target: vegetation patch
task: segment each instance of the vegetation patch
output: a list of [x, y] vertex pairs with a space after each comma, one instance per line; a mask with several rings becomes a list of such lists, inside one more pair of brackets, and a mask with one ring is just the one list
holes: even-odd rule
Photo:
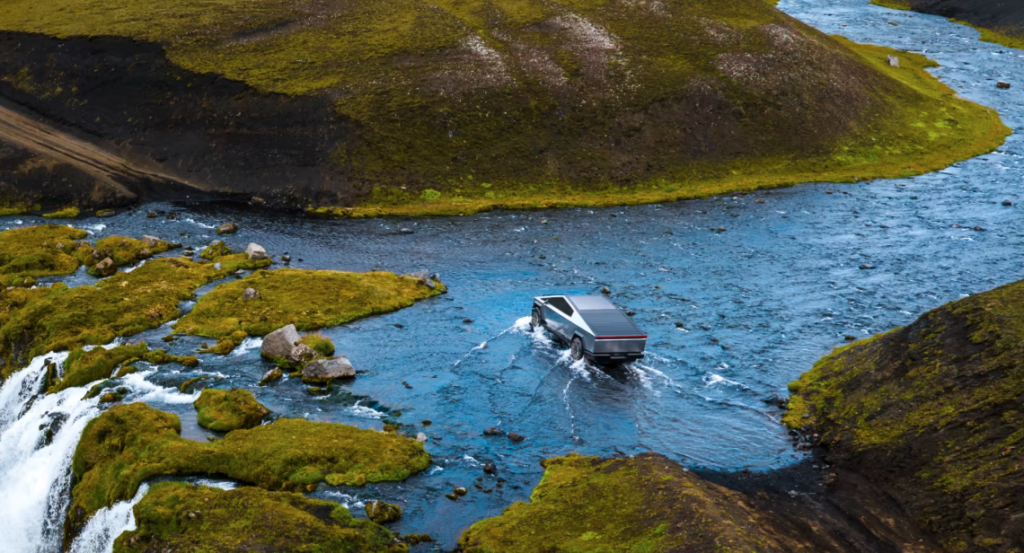
[[73, 273], [81, 264], [78, 241], [88, 236], [86, 231], [62, 225], [42, 225], [30, 227], [17, 228], [0, 232], [0, 282], [4, 287], [21, 285], [28, 279], [32, 279], [28, 285], [34, 284], [34, 279], [42, 276], [63, 275]]
[[252, 393], [247, 390], [241, 389], [222, 390], [218, 389], [207, 388], [202, 391], [200, 398], [194, 403], [198, 416], [198, 422], [202, 427], [219, 432], [230, 432], [234, 430], [252, 428], [261, 424], [262, 420], [270, 411], [256, 400]]
[[[49, 387], [48, 393], [56, 393], [69, 388], [84, 386], [95, 381], [111, 378], [116, 368], [123, 364], [128, 365], [139, 360], [144, 360], [154, 364], [164, 364], [174, 362], [193, 367], [199, 363], [195, 356], [178, 356], [169, 354], [163, 350], [150, 351], [145, 342], [133, 345], [118, 346], [110, 349], [95, 347], [88, 351], [83, 348], [78, 348], [71, 352], [64, 363], [64, 375]], [[119, 372], [118, 377], [124, 375]]]
[[[95, 261], [110, 258], [117, 267], [133, 264], [148, 258], [156, 254], [165, 252], [171, 249], [172, 245], [162, 240], [154, 240], [146, 241], [118, 236], [111, 236], [97, 241], [94, 248], [95, 253], [92, 257]], [[94, 276], [100, 276], [93, 266], [89, 272]]]
[[[383, 272], [358, 273], [288, 269], [258, 271], [246, 278], [222, 284], [200, 298], [192, 311], [175, 323], [175, 332], [218, 339], [231, 336], [240, 331], [249, 335], [262, 336], [289, 324], [295, 324], [298, 329], [304, 331], [338, 325], [368, 316], [390, 312], [413, 305], [415, 301], [440, 294], [446, 288], [438, 282], [433, 290], [415, 278]], [[248, 287], [258, 291], [260, 297], [246, 300], [242, 296]], [[322, 342], [318, 347], [329, 349]]]
[[50, 351], [73, 350], [82, 346], [107, 344], [117, 337], [129, 336], [158, 326], [180, 316], [179, 303], [192, 298], [197, 288], [211, 281], [228, 276], [231, 268], [218, 270], [211, 264], [199, 264], [176, 258], [161, 258], [149, 262], [129, 273], [119, 273], [93, 285], [70, 288], [57, 284], [39, 293], [20, 296], [7, 312], [0, 311], [0, 362], [5, 378], [36, 356]]
[[316, 553], [400, 553], [403, 549], [395, 546], [395, 537], [386, 529], [372, 522], [353, 518], [346, 507], [331, 502], [308, 498], [296, 493], [268, 492], [259, 488], [249, 487], [228, 490], [170, 482], [154, 484], [133, 511], [137, 526], [136, 530], [123, 533], [114, 543], [114, 553], [123, 553], [147, 551], [212, 552], [290, 551]]
[[662, 455], [649, 453], [633, 457], [607, 460], [574, 455], [543, 461], [546, 470], [543, 478], [532, 494], [529, 503], [514, 503], [498, 517], [479, 521], [463, 533], [458, 546], [467, 553], [504, 553], [549, 551], [631, 553], [648, 553], [676, 551], [816, 551], [806, 537], [779, 527], [784, 526], [748, 506], [750, 502], [742, 495], [703, 480]]
[[43, 214], [43, 218], [56, 219], [72, 219], [77, 218], [80, 214], [80, 209], [75, 206], [69, 206], [53, 212]]
[[835, 350], [791, 385], [790, 411], [784, 421], [792, 427], [806, 427], [820, 434], [833, 462], [860, 471], [885, 487], [909, 513], [944, 538], [950, 551], [1001, 551], [1024, 547], [1024, 528], [1013, 517], [1024, 494], [1024, 315], [1024, 282], [1018, 282], [942, 306], [922, 316], [910, 326]]
[[270, 490], [293, 491], [311, 491], [322, 480], [334, 485], [361, 485], [369, 482], [400, 481], [429, 467], [431, 457], [418, 442], [395, 435], [338, 424], [312, 422], [302, 419], [279, 419], [272, 424], [229, 432], [223, 439], [207, 444], [190, 441], [180, 437], [180, 421], [177, 416], [155, 410], [141, 403], [115, 406], [88, 424], [75, 453], [72, 466], [76, 483], [73, 489], [72, 525], [79, 526], [100, 508], [133, 497], [142, 481], [159, 475], [200, 474], [230, 478]]

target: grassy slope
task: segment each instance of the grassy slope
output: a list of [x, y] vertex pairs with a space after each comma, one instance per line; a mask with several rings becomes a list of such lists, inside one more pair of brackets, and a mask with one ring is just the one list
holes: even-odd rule
[[355, 131], [353, 139], [335, 146], [336, 168], [362, 197], [352, 212], [323, 210], [324, 215], [457, 214], [499, 207], [601, 205], [663, 201], [813, 180], [848, 180], [919, 173], [992, 150], [1009, 133], [995, 114], [963, 101], [919, 73], [924, 61], [895, 69], [883, 65], [884, 52], [832, 40], [775, 10], [765, 0], [608, 2], [599, 0], [489, 2], [444, 0], [429, 6], [409, 0], [361, 0], [340, 5], [314, 1], [253, 0], [249, 2], [170, 0], [157, 8], [135, 0], [9, 0], [0, 7], [0, 29], [56, 35], [113, 35], [163, 42], [171, 61], [193, 71], [219, 73], [264, 91], [292, 95], [331, 94], [335, 109]]
[[114, 406], [87, 426], [76, 450], [72, 466], [76, 483], [72, 491], [73, 524], [80, 524], [100, 508], [133, 497], [142, 482], [156, 475], [201, 474], [225, 477], [256, 485], [269, 490], [313, 490], [321, 480], [336, 485], [361, 485], [369, 482], [400, 481], [430, 465], [430, 457], [419, 442], [392, 434], [360, 429], [342, 424], [316, 423], [300, 419], [280, 419], [272, 424], [230, 432], [222, 439], [208, 445], [180, 438], [180, 421], [177, 416], [155, 410], [141, 403]]
[[552, 551], [571, 553], [649, 553], [673, 551], [714, 552], [810, 552], [816, 550], [814, 545], [775, 526], [769, 516], [750, 508], [742, 495], [703, 480], [661, 455], [645, 454], [630, 458], [606, 460], [574, 455], [545, 461], [545, 475], [527, 503], [515, 503], [497, 517], [477, 522], [460, 536], [459, 546], [468, 553], [506, 553]]
[[[251, 335], [262, 336], [289, 324], [295, 324], [299, 330], [304, 331], [338, 325], [363, 317], [393, 311], [410, 306], [416, 301], [440, 294], [444, 286], [438, 283], [433, 291], [414, 278], [383, 272], [358, 273], [288, 269], [259, 271], [246, 278], [222, 284], [199, 299], [192, 311], [175, 324], [175, 332], [218, 339], [230, 338], [232, 334], [241, 331]], [[246, 288], [255, 288], [261, 297], [251, 300], [241, 300]]]
[[175, 551], [179, 553], [273, 551], [299, 551], [309, 553], [397, 553], [401, 548], [391, 549], [395, 539], [386, 529], [371, 522], [353, 518], [347, 508], [328, 501], [309, 499], [297, 493], [273, 493], [250, 487], [226, 491], [214, 488], [167, 482], [154, 485], [134, 510], [137, 528], [119, 536], [114, 545], [114, 553], [150, 551]]
[[1014, 545], [1024, 548], [1024, 522], [1011, 517], [1024, 507], [1024, 403], [1024, 281], [948, 304], [924, 315], [910, 326], [835, 350], [789, 386], [793, 394], [785, 421], [795, 427], [806, 425], [821, 433], [834, 461], [858, 469], [889, 487], [907, 510], [934, 531], [941, 532], [950, 551], [1006, 551]]

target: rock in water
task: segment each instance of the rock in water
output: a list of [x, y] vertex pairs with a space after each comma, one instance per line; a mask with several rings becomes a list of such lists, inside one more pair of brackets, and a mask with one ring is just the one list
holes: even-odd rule
[[312, 361], [318, 357], [317, 352], [307, 345], [301, 343], [294, 346], [289, 353], [287, 358], [293, 362], [303, 364], [303, 365]]
[[508, 434], [509, 441], [510, 440], [517, 443], [521, 442], [525, 440], [525, 436], [522, 435], [514, 432], [512, 432]]
[[283, 371], [279, 368], [275, 368], [271, 370], [266, 372], [262, 378], [259, 383], [260, 386], [264, 386], [275, 381], [279, 380], [283, 375]]
[[273, 358], [288, 359], [295, 344], [299, 342], [301, 338], [294, 324], [290, 324], [271, 333], [264, 337], [260, 352], [262, 356]]
[[242, 300], [250, 300], [260, 298], [259, 292], [253, 288], [250, 287], [245, 289], [243, 293]]
[[399, 506], [378, 500], [374, 500], [366, 503], [365, 507], [365, 511], [368, 517], [375, 523], [382, 524], [398, 520], [402, 514], [402, 510]]
[[416, 437], [416, 441], [420, 443], [426, 443], [427, 439], [428, 439], [425, 433], [420, 432], [422, 433], [418, 433]]
[[97, 273], [101, 276], [110, 276], [116, 272], [116, 266], [111, 258], [108, 257], [97, 263], [94, 267]]
[[228, 234], [236, 233], [239, 229], [238, 225], [232, 222], [227, 222], [222, 225], [216, 229], [216, 235]]
[[250, 260], [259, 261], [267, 258], [267, 254], [265, 249], [261, 246], [254, 243], [250, 243], [247, 248], [245, 252]]
[[486, 436], [504, 436], [505, 432], [501, 428], [497, 427], [489, 427], [484, 430], [483, 434]]
[[1000, 89], [1010, 89], [1012, 85], [1008, 82], [1004, 81], [999, 81], [996, 86]]
[[356, 373], [354, 368], [346, 356], [339, 356], [327, 359], [317, 359], [311, 362], [303, 369], [302, 376], [303, 382], [309, 384], [325, 384], [334, 379], [355, 377]]

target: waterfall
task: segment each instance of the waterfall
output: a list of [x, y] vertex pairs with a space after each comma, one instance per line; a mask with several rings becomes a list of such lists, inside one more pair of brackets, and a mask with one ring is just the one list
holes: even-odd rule
[[56, 394], [42, 395], [48, 363], [52, 361], [60, 365], [67, 357], [67, 352], [48, 354], [35, 358], [28, 367], [14, 374], [0, 389], [0, 538], [4, 550], [14, 553], [50, 553], [60, 551], [64, 519], [69, 503], [70, 463], [81, 434], [88, 422], [100, 414], [96, 399], [84, 400], [86, 388], [72, 388]]
[[136, 525], [132, 509], [144, 496], [150, 487], [146, 484], [142, 484], [132, 500], [119, 502], [110, 507], [102, 509], [95, 514], [87, 523], [72, 545], [69, 553], [108, 553], [112, 551], [115, 539], [125, 531], [136, 530]]

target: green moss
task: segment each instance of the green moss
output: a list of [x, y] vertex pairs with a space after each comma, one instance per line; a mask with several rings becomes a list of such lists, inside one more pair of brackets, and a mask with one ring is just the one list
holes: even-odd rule
[[238, 330], [227, 336], [222, 338], [212, 347], [201, 350], [201, 353], [213, 353], [222, 355], [226, 355], [243, 342], [248, 335], [245, 331]]
[[[64, 377], [58, 380], [49, 388], [48, 393], [56, 393], [68, 388], [84, 386], [97, 380], [111, 378], [114, 369], [126, 362], [130, 363], [141, 358], [153, 364], [165, 364], [175, 362], [194, 367], [198, 360], [193, 356], [182, 357], [168, 354], [165, 350], [150, 351], [145, 342], [133, 345], [119, 346], [109, 349], [98, 346], [87, 352], [82, 348], [78, 348], [71, 352], [64, 363]], [[118, 372], [117, 378], [135, 371]]]
[[154, 484], [141, 502], [134, 507], [137, 530], [124, 532], [114, 543], [114, 553], [150, 551], [175, 551], [185, 553], [214, 552], [289, 551], [312, 553], [393, 553], [394, 536], [385, 529], [369, 521], [354, 519], [345, 507], [326, 501], [306, 498], [297, 493], [272, 493], [257, 488], [245, 487], [227, 491], [213, 488], [170, 482]]
[[202, 427], [219, 432], [230, 432], [234, 430], [251, 428], [259, 425], [265, 416], [269, 414], [269, 410], [259, 403], [249, 391], [241, 389], [223, 390], [207, 388], [202, 391], [200, 398], [194, 404], [198, 414], [198, 422]]
[[430, 457], [418, 442], [394, 435], [338, 424], [316, 423], [301, 419], [280, 419], [272, 424], [230, 432], [222, 439], [207, 445], [180, 438], [180, 421], [177, 416], [155, 410], [143, 404], [117, 405], [89, 423], [74, 454], [72, 467], [77, 483], [73, 489], [73, 511], [80, 508], [88, 515], [113, 502], [133, 497], [140, 483], [156, 475], [205, 474], [230, 478], [272, 490], [314, 489], [318, 482], [325, 481], [333, 485], [361, 485], [367, 482], [400, 481], [430, 465]]
[[313, 333], [302, 337], [301, 342], [311, 348], [323, 357], [330, 357], [334, 355], [335, 351], [335, 344], [328, 338], [320, 333]]
[[792, 427], [810, 424], [821, 436], [835, 462], [848, 464], [875, 477], [913, 515], [950, 540], [973, 542], [996, 537], [993, 531], [1006, 521], [1000, 509], [1024, 494], [1024, 473], [1019, 450], [1024, 440], [1024, 417], [1019, 413], [1024, 392], [1024, 282], [1018, 282], [942, 306], [921, 316], [913, 325], [841, 348], [821, 360], [792, 387], [791, 410], [784, 420]]
[[[170, 243], [160, 240], [152, 245], [147, 245], [144, 241], [118, 236], [110, 236], [97, 241], [94, 248], [97, 254], [93, 259], [99, 259], [110, 258], [116, 266], [130, 265], [148, 258], [156, 254], [168, 251], [171, 247]], [[94, 276], [101, 276], [92, 267], [89, 272]]]
[[47, 276], [72, 274], [80, 265], [79, 241], [89, 235], [86, 231], [62, 225], [43, 225], [13, 229], [0, 232], [0, 286], [22, 285], [29, 278]]
[[69, 206], [54, 212], [47, 213], [42, 215], [44, 218], [55, 219], [73, 219], [78, 217], [80, 213], [79, 207]]
[[[441, 283], [435, 289], [419, 284], [417, 279], [383, 272], [356, 273], [286, 269], [272, 271], [259, 271], [246, 278], [222, 284], [200, 298], [192, 310], [175, 324], [175, 332], [218, 339], [243, 331], [250, 335], [262, 336], [289, 324], [295, 324], [298, 329], [304, 331], [337, 325], [364, 317], [384, 313], [411, 306], [415, 301], [437, 295], [445, 288]], [[251, 287], [260, 293], [259, 299], [242, 301], [244, 290]]]
[[887, 8], [904, 11], [909, 11], [913, 9], [909, 1], [907, 0], [872, 0], [868, 3]]
[[206, 375], [201, 375], [203, 376], [194, 377], [186, 380], [179, 385], [179, 391], [182, 393], [192, 393], [196, 387], [198, 383], [211, 379], [211, 377]]
[[499, 516], [474, 523], [459, 539], [459, 547], [467, 553], [510, 553], [539, 551], [625, 553], [684, 551], [763, 551], [812, 550], [806, 536], [788, 535], [781, 524], [747, 506], [749, 498], [705, 481], [663, 456], [649, 453], [630, 458], [608, 460], [574, 455], [544, 461], [545, 475], [531, 495], [530, 503], [514, 503]]
[[1024, 30], [1018, 30], [1014, 31], [988, 28], [981, 27], [962, 20], [952, 19], [951, 21], [974, 28], [981, 33], [980, 40], [987, 42], [994, 43], [1013, 48], [1024, 50]]
[[[172, 63], [200, 74], [214, 73], [264, 92], [297, 96], [332, 93], [334, 112], [352, 132], [332, 145], [332, 169], [352, 185], [355, 197], [344, 206], [311, 206], [311, 212], [331, 216], [466, 214], [490, 209], [619, 205], [661, 202], [812, 181], [841, 181], [920, 174], [993, 150], [1010, 134], [994, 112], [956, 97], [910, 61], [889, 69], [880, 50], [825, 36], [779, 12], [764, 0], [665, 2], [611, 2], [579, 0], [556, 5], [536, 0], [490, 2], [444, 0], [427, 5], [410, 0], [355, 0], [342, 8], [308, 1], [254, 0], [248, 2], [168, 0], [157, 11], [144, 3], [121, 0], [9, 0], [0, 5], [0, 29], [58, 36], [118, 36], [160, 42]], [[933, 122], [949, 121], [949, 128], [935, 129]]]
[[15, 309], [0, 313], [0, 360], [5, 377], [34, 357], [50, 351], [71, 350], [86, 345], [106, 344], [121, 336], [129, 336], [158, 326], [181, 315], [178, 306], [182, 301], [192, 298], [197, 287], [230, 274], [228, 270], [217, 271], [211, 264], [198, 264], [175, 258], [154, 259], [130, 273], [119, 273], [94, 285], [71, 288], [55, 286], [35, 295]]

